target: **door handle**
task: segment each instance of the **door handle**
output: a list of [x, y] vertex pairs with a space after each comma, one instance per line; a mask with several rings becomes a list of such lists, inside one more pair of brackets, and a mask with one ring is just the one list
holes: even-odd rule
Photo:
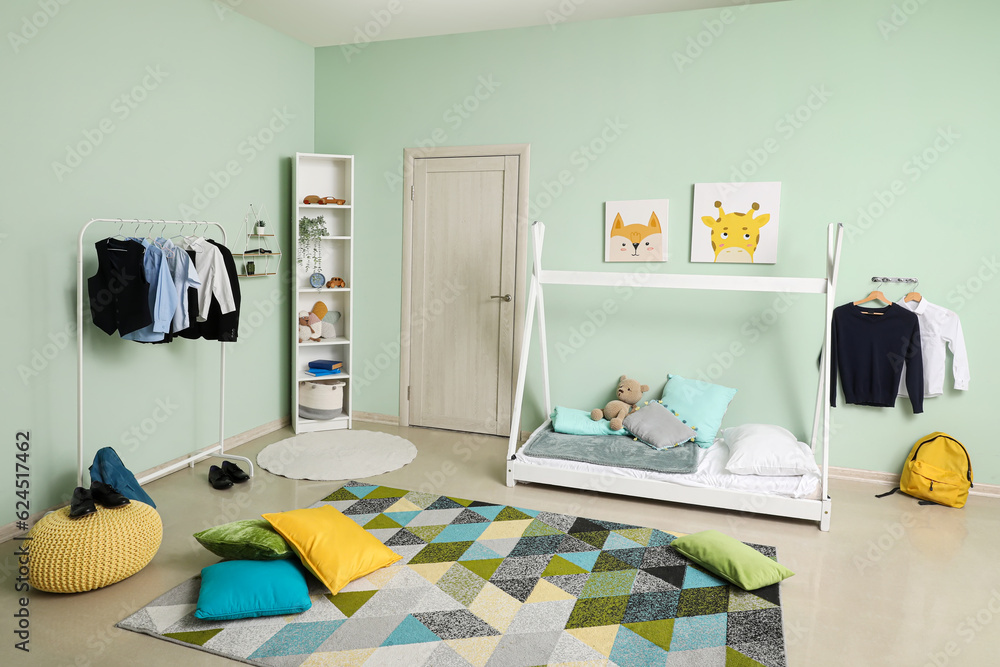
[[504, 295], [493, 295], [489, 298], [494, 299], [501, 299], [506, 302], [508, 302], [512, 301], [512, 297], [509, 293]]

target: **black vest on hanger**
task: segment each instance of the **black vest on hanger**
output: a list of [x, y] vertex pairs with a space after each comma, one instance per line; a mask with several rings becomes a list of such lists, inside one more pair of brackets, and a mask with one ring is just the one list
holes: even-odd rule
[[94, 324], [109, 335], [118, 330], [121, 336], [153, 323], [148, 301], [149, 285], [145, 278], [143, 265], [145, 249], [142, 244], [135, 241], [108, 238], [95, 242], [98, 259], [98, 268], [96, 274], [88, 279], [88, 289], [90, 308]]

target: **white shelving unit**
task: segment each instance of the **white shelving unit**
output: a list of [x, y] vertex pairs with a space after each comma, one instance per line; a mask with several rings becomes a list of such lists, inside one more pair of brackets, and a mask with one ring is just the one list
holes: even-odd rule
[[[296, 153], [293, 166], [293, 251], [298, 259], [300, 246], [298, 220], [304, 216], [311, 218], [322, 216], [326, 223], [327, 234], [320, 238], [321, 266], [305, 268], [296, 261], [292, 300], [294, 311], [291, 318], [293, 329], [292, 423], [295, 433], [351, 428], [353, 410], [351, 372], [352, 358], [353, 316], [354, 155]], [[299, 417], [298, 412], [300, 389], [304, 382], [330, 383], [344, 382], [344, 405], [342, 415], [330, 420], [312, 420]], [[335, 325], [337, 336], [316, 341], [298, 343], [298, 311], [312, 311], [317, 301], [323, 301], [329, 310], [341, 312], [341, 318]], [[307, 374], [308, 362], [319, 359], [342, 361], [342, 373], [319, 378]], [[310, 195], [343, 199], [345, 204], [305, 204], [304, 199]], [[309, 284], [310, 276], [318, 270], [324, 276], [324, 286], [316, 289]], [[327, 288], [325, 283], [334, 277], [342, 278], [345, 287]]]

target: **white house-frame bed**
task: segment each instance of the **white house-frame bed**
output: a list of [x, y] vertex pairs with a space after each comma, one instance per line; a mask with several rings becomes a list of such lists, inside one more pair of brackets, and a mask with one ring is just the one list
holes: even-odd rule
[[[645, 274], [641, 284], [636, 281], [634, 275], [625, 273], [547, 270], [542, 268], [541, 259], [545, 227], [540, 221], [532, 225], [533, 241], [533, 266], [525, 318], [523, 344], [520, 355], [508, 449], [506, 484], [512, 487], [518, 482], [531, 482], [724, 509], [817, 521], [821, 530], [829, 531], [832, 501], [828, 493], [828, 477], [830, 426], [830, 367], [831, 323], [843, 236], [843, 224], [832, 223], [827, 230], [826, 277], [822, 278], [672, 274]], [[683, 486], [669, 482], [622, 476], [611, 471], [589, 472], [562, 469], [534, 461], [530, 463], [516, 458], [532, 328], [537, 313], [545, 414], [552, 414], [546, 335], [543, 285], [613, 286], [620, 285], [648, 288], [826, 294], [823, 348], [810, 446], [814, 455], [819, 445], [822, 452], [820, 499], [798, 498], [724, 489]], [[550, 425], [548, 420], [528, 438], [528, 443]]]

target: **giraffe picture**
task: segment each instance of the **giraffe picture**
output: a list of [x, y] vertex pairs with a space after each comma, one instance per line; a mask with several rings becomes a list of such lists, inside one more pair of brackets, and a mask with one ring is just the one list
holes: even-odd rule
[[667, 230], [669, 210], [669, 200], [642, 200], [605, 202], [605, 262], [663, 262], [667, 260]]
[[703, 183], [695, 185], [693, 210], [691, 262], [701, 262], [761, 264], [775, 264], [777, 259], [778, 224], [781, 182], [759, 182], [755, 183]]

